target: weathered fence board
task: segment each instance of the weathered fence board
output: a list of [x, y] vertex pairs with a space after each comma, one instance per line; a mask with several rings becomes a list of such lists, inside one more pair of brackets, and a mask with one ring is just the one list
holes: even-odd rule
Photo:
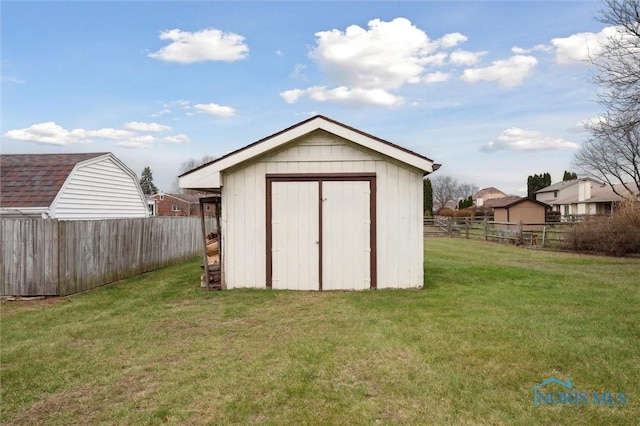
[[[0, 238], [2, 242], [0, 249], [0, 291], [3, 296], [67, 295], [92, 289], [114, 281], [174, 264], [199, 255], [202, 249], [201, 223], [198, 217], [157, 217], [145, 219], [124, 219], [89, 221], [60, 221], [53, 219], [0, 219]], [[213, 218], [207, 218], [207, 229], [215, 229], [215, 223]]]
[[501, 222], [482, 220], [474, 220], [470, 218], [460, 217], [460, 218], [438, 216], [425, 222], [425, 225], [439, 227], [447, 236], [458, 236], [466, 238], [484, 239], [488, 241], [509, 242], [517, 244], [534, 245], [542, 247], [561, 246], [564, 242], [564, 235], [573, 223], [558, 222], [540, 223]]

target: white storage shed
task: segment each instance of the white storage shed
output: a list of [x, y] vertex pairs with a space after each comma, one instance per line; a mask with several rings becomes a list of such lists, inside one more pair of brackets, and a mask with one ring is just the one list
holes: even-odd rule
[[305, 290], [357, 290], [381, 288], [417, 288], [423, 286], [423, 177], [439, 168], [431, 159], [323, 116], [315, 116], [179, 176], [180, 187], [220, 193], [222, 201], [221, 236], [222, 285], [226, 288], [263, 288]]

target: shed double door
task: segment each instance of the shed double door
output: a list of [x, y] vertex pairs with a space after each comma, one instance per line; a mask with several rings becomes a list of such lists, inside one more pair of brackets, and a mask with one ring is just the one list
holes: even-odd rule
[[271, 181], [271, 287], [275, 289], [310, 290], [359, 290], [372, 288], [371, 266], [372, 254], [371, 233], [372, 229], [371, 206], [371, 180], [327, 180]]

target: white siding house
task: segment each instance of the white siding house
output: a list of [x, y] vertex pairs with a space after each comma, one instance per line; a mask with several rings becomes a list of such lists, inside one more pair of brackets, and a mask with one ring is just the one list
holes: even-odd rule
[[422, 215], [423, 177], [440, 167], [430, 159], [325, 117], [316, 116], [180, 176], [180, 187], [218, 192], [222, 194], [222, 280], [226, 288], [264, 288], [310, 290], [357, 290], [375, 288], [414, 288], [423, 286], [423, 246]]
[[46, 154], [2, 155], [2, 194], [0, 200], [0, 216], [5, 217], [23, 218], [30, 217], [56, 218], [62, 220], [103, 219], [149, 217], [149, 211], [146, 198], [141, 189], [136, 175], [111, 153], [93, 153], [89, 154]]
[[625, 185], [615, 184], [616, 192], [607, 184], [587, 178], [581, 178], [557, 183], [536, 192], [536, 200], [544, 202], [552, 206], [552, 210], [560, 212], [563, 220], [570, 220], [580, 216], [599, 215], [611, 215], [615, 204], [626, 198], [638, 198], [639, 194], [632, 183]]

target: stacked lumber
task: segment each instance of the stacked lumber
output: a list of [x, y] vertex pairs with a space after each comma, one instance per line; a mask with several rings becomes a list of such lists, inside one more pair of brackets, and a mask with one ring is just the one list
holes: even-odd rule
[[207, 262], [209, 273], [208, 279], [206, 279], [204, 272], [201, 276], [201, 287], [211, 289], [221, 289], [220, 262], [220, 257], [219, 242], [214, 233], [208, 236], [206, 247]]

